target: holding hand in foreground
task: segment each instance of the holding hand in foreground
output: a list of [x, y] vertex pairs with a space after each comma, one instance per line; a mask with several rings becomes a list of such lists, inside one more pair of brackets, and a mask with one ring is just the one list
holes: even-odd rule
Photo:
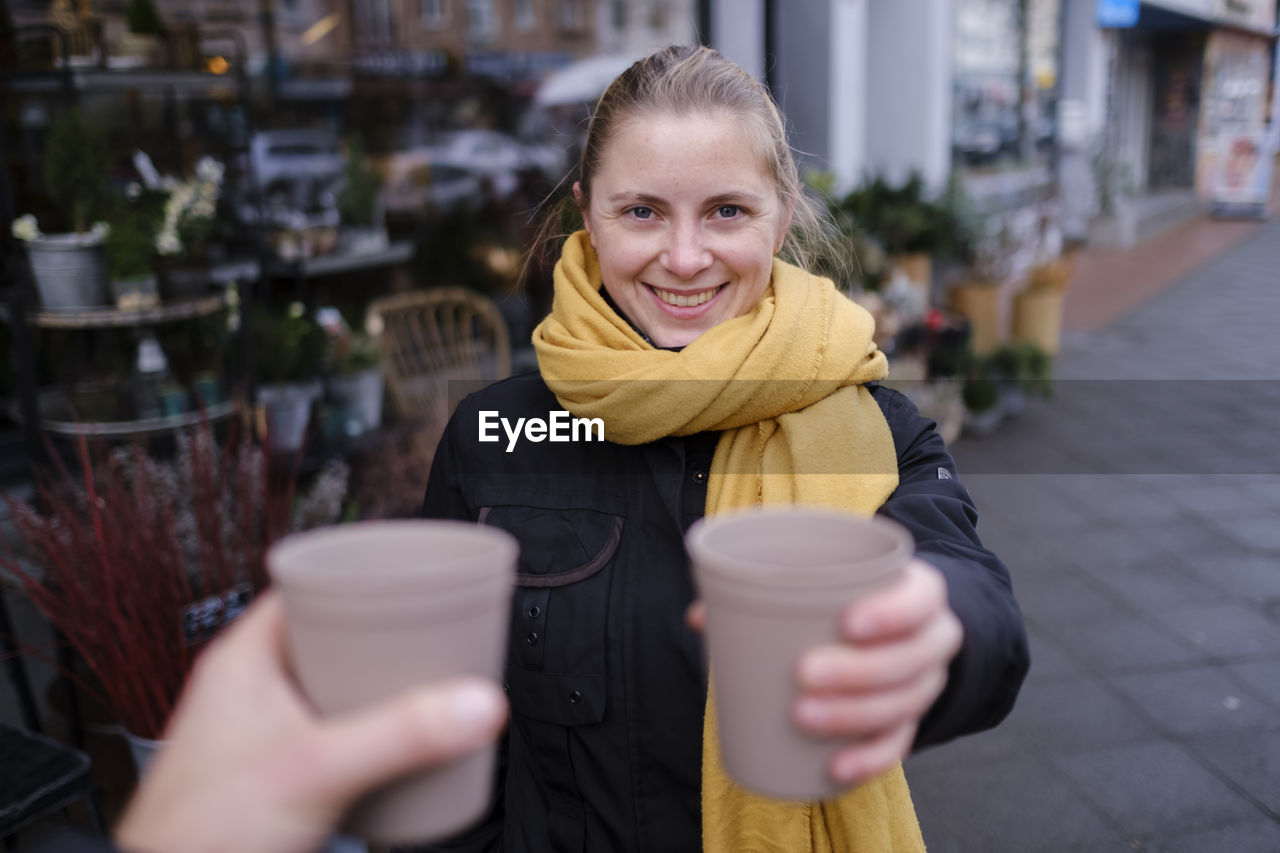
[[164, 736], [165, 746], [157, 753], [115, 834], [118, 845], [136, 853], [166, 853], [170, 851], [235, 850], [244, 853], [299, 853], [320, 848], [348, 810], [363, 794], [408, 772], [450, 760], [493, 741], [506, 718], [505, 699], [497, 685], [478, 679], [453, 680], [423, 687], [349, 714], [321, 720], [302, 697], [288, 672], [284, 613], [280, 599], [268, 592], [201, 657]]

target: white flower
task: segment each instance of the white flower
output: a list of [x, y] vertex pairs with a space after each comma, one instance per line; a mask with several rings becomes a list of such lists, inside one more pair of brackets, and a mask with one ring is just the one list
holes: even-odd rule
[[224, 166], [212, 158], [207, 156], [202, 158], [197, 164], [196, 169], [196, 175], [199, 180], [203, 182], [207, 182], [215, 185], [221, 182], [224, 171]]
[[126, 186], [125, 192], [126, 196], [129, 200], [135, 200], [140, 196], [142, 189], [141, 185], [137, 182], [129, 182]]
[[26, 242], [31, 242], [37, 239], [41, 236], [35, 217], [33, 215], [27, 214], [13, 221], [11, 228], [13, 236]]
[[182, 243], [178, 238], [175, 231], [169, 227], [160, 232], [156, 239], [155, 243], [157, 252], [162, 255], [169, 256], [180, 254], [183, 249]]

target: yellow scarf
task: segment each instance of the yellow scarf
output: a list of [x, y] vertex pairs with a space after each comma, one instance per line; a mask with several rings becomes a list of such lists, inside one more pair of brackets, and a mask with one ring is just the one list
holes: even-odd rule
[[[603, 300], [598, 262], [585, 231], [569, 237], [556, 268], [553, 312], [532, 333], [541, 374], [562, 405], [576, 417], [603, 418], [607, 439], [627, 445], [711, 430], [721, 431], [710, 474], [706, 513], [710, 515], [762, 504], [826, 505], [870, 516], [897, 486], [897, 465], [892, 436], [877, 404], [862, 383], [885, 377], [888, 363], [872, 342], [873, 322], [868, 313], [839, 294], [832, 283], [775, 258], [770, 286], [752, 312], [716, 325], [678, 353], [653, 348]], [[702, 800], [704, 850], [713, 853], [911, 853], [925, 850], [901, 765], [835, 800], [816, 803], [788, 803], [761, 798], [731, 782], [720, 763], [713, 694], [709, 695], [704, 725]]]

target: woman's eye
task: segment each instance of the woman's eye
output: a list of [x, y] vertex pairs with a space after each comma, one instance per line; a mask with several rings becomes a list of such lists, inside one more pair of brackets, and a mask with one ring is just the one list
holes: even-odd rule
[[652, 209], [644, 206], [638, 206], [630, 210], [630, 213], [635, 219], [646, 220], [651, 218], [653, 213]]
[[730, 219], [735, 217], [741, 213], [741, 208], [736, 205], [723, 205], [718, 208], [717, 212], [720, 217], [724, 219]]

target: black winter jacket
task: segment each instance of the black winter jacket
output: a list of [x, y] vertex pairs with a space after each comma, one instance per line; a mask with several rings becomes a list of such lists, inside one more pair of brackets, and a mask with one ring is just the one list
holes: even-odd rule
[[[538, 376], [523, 376], [500, 382], [462, 401], [440, 442], [424, 502], [425, 516], [479, 521], [510, 531], [521, 543], [518, 586], [514, 595], [506, 685], [513, 715], [503, 745], [494, 811], [481, 825], [455, 840], [425, 849], [535, 853], [554, 851], [699, 851], [701, 750], [706, 674], [700, 639], [683, 621], [694, 592], [682, 535], [704, 513], [707, 477], [718, 434], [670, 438], [647, 444], [517, 442], [511, 451], [501, 428], [496, 442], [478, 441], [481, 412], [507, 418], [547, 418], [562, 408]], [[874, 385], [872, 391], [891, 429], [899, 463], [900, 485], [878, 512], [907, 526], [916, 539], [918, 556], [938, 567], [946, 577], [951, 605], [965, 627], [965, 643], [950, 668], [949, 683], [918, 729], [916, 749], [994, 726], [1008, 714], [1029, 665], [1027, 641], [1006, 568], [977, 538], [976, 511], [935, 428], [902, 393]]]

